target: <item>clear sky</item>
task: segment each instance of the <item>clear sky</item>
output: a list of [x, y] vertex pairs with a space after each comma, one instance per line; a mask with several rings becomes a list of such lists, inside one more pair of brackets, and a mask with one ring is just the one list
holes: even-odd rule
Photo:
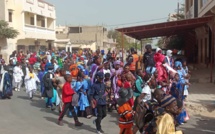
[[[177, 8], [177, 2], [182, 2], [185, 0], [45, 0], [52, 4], [56, 7], [57, 19], [57, 25], [94, 25], [103, 25], [109, 28], [121, 27], [128, 26], [146, 24], [166, 21], [169, 13], [174, 13]], [[142, 22], [143, 21], [151, 20], [156, 19], [161, 18], [166, 18], [154, 21]], [[133, 22], [140, 22], [142, 23], [127, 24]], [[115, 26], [117, 24], [126, 24], [128, 25], [121, 25]], [[113, 24], [114, 26], [109, 26]]]

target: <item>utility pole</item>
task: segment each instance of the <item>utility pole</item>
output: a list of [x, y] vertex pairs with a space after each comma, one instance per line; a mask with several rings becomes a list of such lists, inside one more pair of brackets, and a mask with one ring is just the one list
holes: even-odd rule
[[178, 1], [177, 10], [177, 20], [179, 20], [179, 6], [180, 6]]

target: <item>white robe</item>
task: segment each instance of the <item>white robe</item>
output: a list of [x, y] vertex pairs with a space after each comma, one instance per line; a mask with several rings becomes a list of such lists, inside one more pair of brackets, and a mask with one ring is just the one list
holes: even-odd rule
[[36, 91], [37, 87], [36, 82], [40, 82], [40, 81], [36, 74], [34, 72], [33, 75], [34, 73], [34, 78], [30, 78], [29, 73], [27, 75], [26, 73], [25, 80], [26, 93], [29, 93], [31, 91]]
[[18, 83], [22, 81], [22, 76], [24, 75], [22, 69], [20, 67], [16, 66], [15, 66], [13, 70], [13, 76], [14, 82]]

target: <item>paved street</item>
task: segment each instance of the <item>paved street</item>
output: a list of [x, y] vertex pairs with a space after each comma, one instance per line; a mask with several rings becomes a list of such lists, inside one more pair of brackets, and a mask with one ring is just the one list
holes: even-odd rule
[[[92, 123], [93, 119], [88, 119], [80, 118], [80, 121], [85, 123], [83, 127], [74, 127], [74, 120], [65, 116], [64, 121], [64, 126], [61, 127], [56, 124], [57, 122], [58, 115], [57, 111], [53, 113], [51, 110], [44, 108], [44, 101], [36, 97], [34, 101], [30, 101], [27, 97], [24, 91], [20, 92], [14, 92], [14, 97], [10, 100], [0, 100], [1, 109], [0, 110], [0, 115], [1, 119], [0, 124], [0, 134], [15, 134], [13, 133], [20, 134], [59, 134], [91, 134], [95, 133], [95, 127]], [[215, 122], [215, 118], [208, 118], [201, 116], [191, 116], [191, 120], [180, 128], [184, 129], [186, 134], [191, 134], [189, 133], [198, 134], [215, 134], [215, 128], [214, 126]], [[104, 131], [108, 134], [117, 134], [119, 131], [117, 124], [117, 113], [109, 113], [102, 123]]]

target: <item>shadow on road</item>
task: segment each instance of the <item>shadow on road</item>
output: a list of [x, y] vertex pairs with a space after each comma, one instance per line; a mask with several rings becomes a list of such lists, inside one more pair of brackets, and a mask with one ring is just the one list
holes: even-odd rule
[[[82, 124], [84, 125], [80, 127], [76, 127], [74, 123], [69, 122], [65, 120], [63, 120], [63, 124], [65, 125], [66, 123], [70, 129], [71, 128], [77, 131], [82, 130], [84, 129], [94, 133], [97, 132], [94, 130], [96, 129], [88, 125], [84, 124]], [[57, 123], [57, 119], [52, 117], [44, 117], [46, 120], [55, 124], [58, 125]]]
[[199, 116], [197, 116], [193, 119], [190, 120], [190, 122], [189, 120], [187, 124], [183, 124], [185, 125], [178, 127], [183, 130], [185, 134], [192, 134], [190, 133], [197, 134], [215, 134], [215, 128], [214, 126], [215, 122], [215, 118], [210, 118], [198, 115]]

